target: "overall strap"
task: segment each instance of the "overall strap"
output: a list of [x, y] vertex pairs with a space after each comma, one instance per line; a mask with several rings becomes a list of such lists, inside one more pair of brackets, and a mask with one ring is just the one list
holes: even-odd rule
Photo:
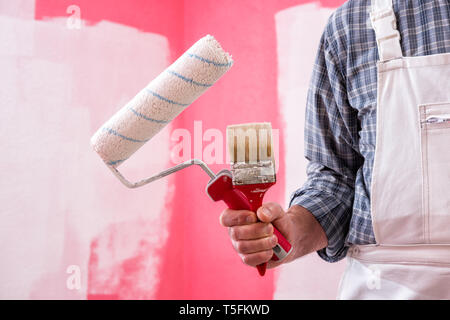
[[376, 37], [380, 62], [396, 59], [402, 57], [402, 52], [400, 44], [400, 35], [397, 29], [397, 25], [393, 7], [392, 0], [372, 0], [372, 6], [370, 16], [371, 21]]

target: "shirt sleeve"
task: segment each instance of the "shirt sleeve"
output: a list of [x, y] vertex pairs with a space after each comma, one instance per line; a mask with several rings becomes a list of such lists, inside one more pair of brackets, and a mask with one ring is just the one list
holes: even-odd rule
[[299, 205], [310, 211], [322, 226], [328, 238], [328, 247], [318, 251], [319, 256], [327, 262], [335, 262], [345, 257], [348, 247], [346, 247], [345, 242], [351, 216], [354, 196], [354, 184], [358, 168], [362, 165], [363, 159], [358, 150], [358, 120], [356, 111], [349, 105], [344, 77], [339, 67], [338, 56], [329, 42], [325, 31], [321, 38], [319, 47], [308, 92], [306, 111], [305, 130], [305, 156], [309, 161], [307, 168], [307, 181], [303, 186], [292, 194], [289, 206]]

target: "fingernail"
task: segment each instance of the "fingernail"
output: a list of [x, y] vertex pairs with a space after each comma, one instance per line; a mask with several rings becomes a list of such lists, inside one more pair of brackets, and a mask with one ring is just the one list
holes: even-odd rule
[[273, 228], [271, 224], [268, 224], [266, 228], [267, 235], [268, 234], [274, 233], [273, 232]]
[[263, 207], [262, 206], [261, 211], [267, 218], [271, 218], [271, 211], [265, 207]]
[[255, 222], [254, 217], [253, 216], [249, 216], [246, 218], [246, 222], [249, 223], [251, 223]]
[[273, 235], [271, 238], [271, 242], [274, 246], [278, 241], [278, 239], [276, 235]]

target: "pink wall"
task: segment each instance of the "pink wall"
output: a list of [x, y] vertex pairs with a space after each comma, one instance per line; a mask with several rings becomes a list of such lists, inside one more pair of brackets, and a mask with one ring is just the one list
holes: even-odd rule
[[[1, 47], [0, 63], [5, 66], [7, 77], [2, 77], [2, 101], [9, 101], [11, 108], [2, 108], [2, 147], [13, 151], [0, 159], [0, 169], [7, 174], [7, 181], [17, 181], [14, 186], [1, 182], [0, 196], [4, 204], [0, 250], [6, 253], [1, 265], [0, 296], [6, 298], [72, 298], [216, 299], [333, 298], [342, 266], [325, 264], [312, 255], [276, 271], [270, 270], [262, 280], [254, 270], [242, 264], [232, 248], [225, 229], [219, 225], [218, 218], [223, 205], [211, 202], [203, 191], [209, 178], [195, 167], [139, 190], [127, 190], [118, 183], [89, 147], [89, 136], [121, 106], [199, 38], [209, 33], [215, 36], [236, 61], [233, 67], [216, 85], [124, 165], [124, 172], [138, 179], [173, 164], [169, 152], [176, 142], [171, 139], [174, 128], [187, 128], [195, 140], [194, 121], [201, 121], [202, 132], [215, 127], [223, 132], [228, 123], [270, 121], [280, 132], [278, 184], [267, 194], [267, 199], [286, 204], [286, 196], [296, 184], [295, 175], [302, 184], [305, 163], [301, 159], [301, 132], [294, 130], [301, 125], [292, 119], [303, 119], [305, 88], [321, 30], [332, 9], [344, 1], [323, 1], [308, 5], [306, 1], [285, 0], [281, 1], [217, 1], [209, 0], [169, 1], [37, 0], [34, 5], [18, 2], [0, 5], [0, 30], [14, 30], [18, 35]], [[286, 20], [306, 12], [310, 16], [319, 17], [305, 24], [299, 23], [299, 29], [314, 26], [314, 36], [294, 32]], [[305, 69], [298, 80], [300, 95], [286, 100], [284, 90], [297, 90], [290, 83], [289, 65]], [[83, 22], [79, 30], [68, 29], [66, 8], [74, 4], [80, 8]], [[81, 289], [67, 289], [68, 265], [80, 266]], [[302, 36], [303, 51], [288, 45]], [[300, 52], [304, 55], [288, 64], [282, 62]], [[12, 131], [18, 142], [14, 145], [6, 138]], [[227, 165], [212, 164], [211, 168], [216, 172]], [[296, 99], [300, 99], [298, 110], [292, 109]], [[295, 270], [313, 277], [299, 276]], [[286, 283], [299, 283], [297, 288]], [[35, 137], [38, 131], [44, 139]], [[203, 151], [209, 142], [203, 141]]]

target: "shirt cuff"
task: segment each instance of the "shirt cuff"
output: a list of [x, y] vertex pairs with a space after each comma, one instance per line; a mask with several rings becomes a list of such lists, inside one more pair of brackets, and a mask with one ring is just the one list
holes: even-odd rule
[[348, 230], [351, 209], [339, 202], [335, 196], [323, 191], [318, 191], [314, 189], [298, 190], [292, 195], [289, 206], [298, 205], [303, 207], [312, 213], [324, 230], [328, 240], [328, 246], [316, 252], [324, 260], [328, 262], [337, 262], [345, 257], [348, 249], [345, 240]]

